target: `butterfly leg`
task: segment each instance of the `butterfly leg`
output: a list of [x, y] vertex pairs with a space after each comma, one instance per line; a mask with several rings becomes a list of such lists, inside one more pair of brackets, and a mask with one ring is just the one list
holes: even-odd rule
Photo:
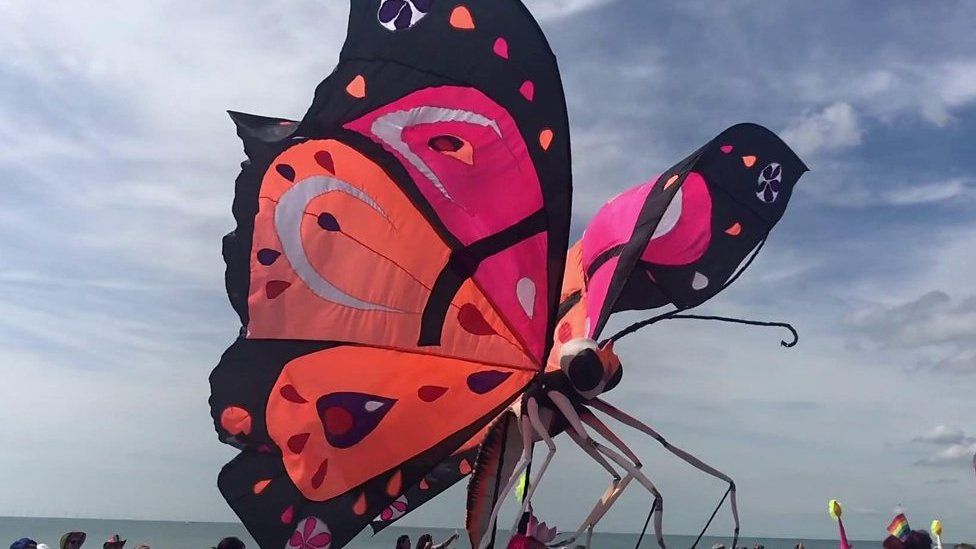
[[652, 428], [606, 402], [598, 398], [593, 400], [589, 403], [593, 408], [626, 425], [644, 433], [655, 439], [670, 452], [696, 468], [729, 484], [730, 505], [734, 521], [734, 544], [738, 539], [740, 524], [737, 507], [735, 482], [727, 475], [710, 466], [691, 454], [678, 447], [672, 445]]
[[[583, 447], [591, 446], [599, 452], [603, 454], [625, 470], [628, 474], [636, 479], [655, 496], [656, 505], [655, 526], [655, 532], [660, 547], [665, 547], [661, 527], [663, 508], [663, 499], [660, 493], [646, 475], [625, 458], [607, 447], [593, 440], [587, 432], [579, 415], [570, 400], [564, 395], [556, 391], [549, 391], [548, 396], [568, 421], [572, 430], [583, 440]], [[611, 505], [620, 494], [611, 497], [608, 501]]]
[[581, 523], [576, 531], [568, 538], [550, 544], [549, 547], [560, 547], [571, 544], [577, 540], [586, 530], [591, 536], [593, 527], [593, 517], [602, 516], [604, 507], [617, 499], [620, 493], [632, 479], [632, 476], [628, 475], [621, 479], [620, 475], [609, 463], [604, 456], [600, 454], [589, 440], [579, 435], [573, 428], [567, 430], [567, 435], [586, 453], [609, 473], [611, 477], [610, 485], [596, 503], [588, 516]]
[[[523, 454], [519, 461], [516, 465], [504, 488], [499, 494], [488, 521], [488, 532], [491, 532], [494, 527], [499, 512], [506, 498], [513, 488], [522, 473], [532, 461], [532, 448], [533, 438], [532, 434], [533, 428], [530, 420], [528, 416], [520, 416], [518, 425], [523, 441]], [[493, 535], [486, 535], [479, 545], [480, 549], [485, 549], [492, 543]]]
[[511, 534], [514, 535], [520, 519], [523, 513], [528, 509], [532, 497], [535, 491], [553, 458], [556, 451], [556, 446], [549, 434], [540, 416], [538, 401], [534, 398], [529, 398], [526, 403], [526, 409], [529, 422], [536, 434], [547, 447], [547, 454], [535, 476], [530, 482], [527, 491], [524, 495], [520, 511], [516, 516], [516, 522], [512, 529]]
[[[637, 456], [609, 427], [588, 410], [581, 415], [581, 420], [623, 453], [625, 455], [621, 455], [612, 449], [599, 443], [594, 443], [598, 451], [606, 455], [618, 465], [626, 470], [629, 476], [635, 478], [649, 490], [655, 497], [655, 528], [660, 546], [664, 548], [660, 524], [663, 517], [663, 500], [661, 494], [641, 470], [642, 464]], [[608, 501], [599, 514], [592, 519], [594, 525], [601, 519], [621, 494], [622, 490], [615, 495], [612, 501]]]

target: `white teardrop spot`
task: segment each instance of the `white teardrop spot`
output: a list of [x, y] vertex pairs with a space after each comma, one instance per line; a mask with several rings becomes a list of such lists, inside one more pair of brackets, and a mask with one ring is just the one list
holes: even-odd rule
[[535, 283], [530, 278], [521, 278], [517, 283], [516, 291], [519, 302], [529, 319], [533, 319], [537, 291]]
[[683, 202], [683, 190], [679, 188], [659, 222], [652, 236], [652, 240], [659, 238], [669, 233], [674, 229], [681, 217]]
[[708, 286], [710, 281], [706, 276], [701, 273], [696, 271], [692, 283], [692, 288], [699, 291], [704, 289]]
[[384, 403], [377, 401], [369, 401], [365, 403], [364, 407], [367, 412], [373, 412], [383, 407]]

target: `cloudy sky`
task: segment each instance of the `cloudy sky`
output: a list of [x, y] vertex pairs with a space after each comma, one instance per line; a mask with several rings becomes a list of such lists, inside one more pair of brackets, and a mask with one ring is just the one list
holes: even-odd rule
[[[830, 497], [844, 502], [849, 531], [856, 538], [879, 539], [895, 505], [902, 504], [916, 528], [940, 516], [950, 539], [976, 538], [976, 479], [968, 465], [976, 448], [976, 252], [976, 10], [962, 2], [733, 1], [527, 0], [551, 39], [563, 72], [573, 130], [576, 232], [604, 200], [666, 168], [733, 123], [754, 120], [780, 133], [812, 167], [760, 258], [737, 284], [703, 307], [703, 312], [792, 321], [802, 333], [798, 348], [781, 349], [777, 332], [691, 324], [658, 325], [619, 347], [628, 373], [610, 399], [737, 479], [745, 534], [832, 537], [836, 529], [824, 511]], [[143, 1], [106, 0], [66, 2], [6, 1], [0, 12], [0, 166], [5, 194], [0, 216], [0, 441], [0, 515], [119, 517], [208, 521], [234, 519], [215, 489], [216, 472], [234, 453], [217, 442], [209, 416], [207, 375], [239, 327], [223, 292], [220, 237], [234, 226], [229, 205], [242, 152], [225, 109], [296, 118], [308, 107], [315, 85], [333, 69], [343, 37], [347, 7], [337, 0]], [[666, 497], [668, 533], [691, 533], [699, 528], [724, 489], [634, 433], [626, 434]], [[536, 502], [543, 517], [569, 529], [605, 486], [602, 472], [566, 444]], [[650, 499], [634, 487], [602, 525], [610, 531], [639, 530]], [[413, 524], [460, 526], [463, 493], [457, 489], [410, 518]], [[723, 534], [730, 520], [723, 512], [712, 531]]]

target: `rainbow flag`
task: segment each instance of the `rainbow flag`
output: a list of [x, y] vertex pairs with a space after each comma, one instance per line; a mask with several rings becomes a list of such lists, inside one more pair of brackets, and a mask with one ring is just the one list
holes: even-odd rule
[[895, 516], [887, 528], [887, 531], [893, 536], [897, 537], [902, 541], [906, 540], [911, 530], [910, 529], [907, 519], [903, 513], [901, 513]]

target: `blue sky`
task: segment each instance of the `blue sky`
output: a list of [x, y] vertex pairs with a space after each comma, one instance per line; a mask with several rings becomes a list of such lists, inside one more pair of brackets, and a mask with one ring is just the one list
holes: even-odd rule
[[[576, 233], [601, 203], [621, 190], [651, 178], [734, 122], [756, 121], [780, 133], [812, 168], [759, 259], [739, 282], [701, 309], [713, 313], [792, 321], [802, 333], [799, 347], [783, 350], [775, 333], [726, 326], [658, 325], [621, 346], [626, 381], [609, 398], [731, 475], [738, 481], [745, 534], [831, 537], [836, 532], [824, 509], [830, 497], [845, 502], [848, 530], [857, 538], [879, 539], [895, 505], [902, 504], [916, 528], [940, 516], [950, 539], [976, 538], [976, 480], [967, 465], [976, 449], [976, 283], [976, 146], [976, 11], [960, 3], [751, 1], [662, 3], [643, 0], [526, 0], [541, 21], [560, 60], [573, 125]], [[0, 360], [5, 378], [1, 386], [0, 514], [207, 520], [233, 519], [215, 488], [216, 472], [234, 453], [217, 442], [209, 419], [207, 374], [237, 331], [237, 320], [223, 294], [220, 237], [234, 226], [229, 207], [241, 151], [225, 109], [299, 118], [308, 106], [315, 86], [334, 66], [345, 31], [345, 2], [263, 0], [178, 2], [171, 0], [52, 3], [10, 0], [0, 21], [0, 170], [6, 182], [0, 224]], [[634, 433], [626, 435], [667, 498], [666, 531], [689, 534], [700, 526], [724, 490]], [[536, 502], [542, 517], [568, 529], [581, 519], [582, 511], [603, 489], [606, 478], [566, 444]], [[463, 493], [456, 489], [409, 519], [415, 524], [460, 525]], [[637, 530], [649, 502], [635, 487], [602, 525], [609, 530]], [[724, 532], [730, 520], [722, 514], [712, 532]]]

